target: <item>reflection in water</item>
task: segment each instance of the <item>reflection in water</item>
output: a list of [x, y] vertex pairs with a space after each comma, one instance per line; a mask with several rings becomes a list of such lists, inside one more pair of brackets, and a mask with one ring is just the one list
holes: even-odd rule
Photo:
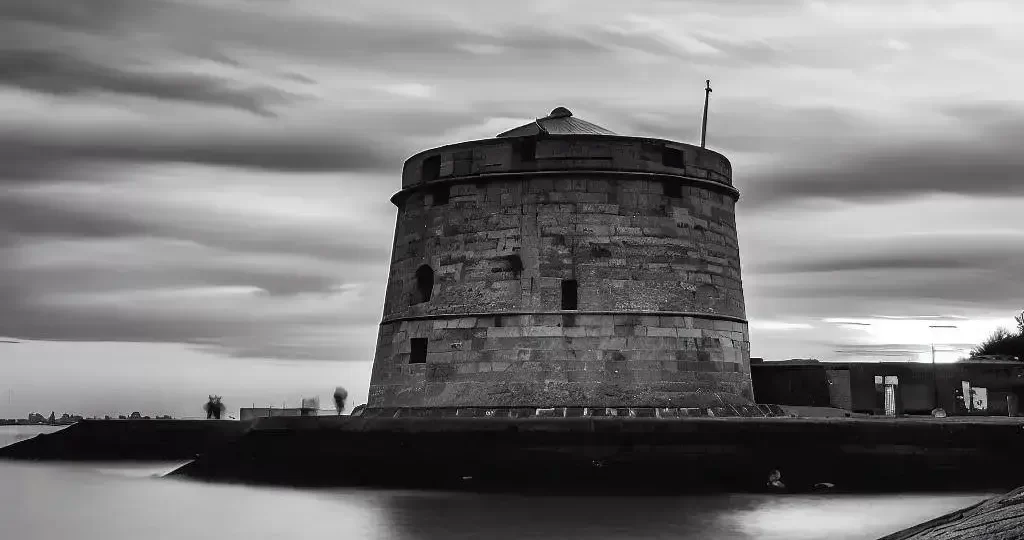
[[396, 534], [393, 538], [510, 539], [577, 538], [582, 539], [655, 538], [703, 539], [873, 539], [981, 500], [992, 494], [886, 495], [691, 495], [672, 497], [550, 497], [496, 495], [477, 496], [458, 494], [408, 494], [389, 497], [381, 506]]
[[699, 495], [647, 497], [583, 497], [450, 493], [348, 489], [304, 490], [209, 484], [177, 479], [140, 478], [135, 465], [127, 476], [115, 465], [71, 465], [25, 464], [0, 461], [0, 521], [4, 526], [4, 537], [30, 540], [77, 538], [86, 540], [187, 539], [222, 537], [256, 540], [276, 538], [439, 539], [521, 540], [558, 538], [595, 540], [631, 538], [732, 539], [874, 538], [980, 500], [986, 494], [879, 496], [843, 495]]

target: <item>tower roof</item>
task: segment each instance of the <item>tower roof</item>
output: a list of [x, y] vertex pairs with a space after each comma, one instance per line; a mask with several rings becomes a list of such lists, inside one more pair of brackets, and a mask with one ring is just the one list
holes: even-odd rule
[[497, 137], [511, 137], [532, 136], [540, 134], [567, 135], [618, 135], [607, 129], [573, 116], [571, 111], [564, 107], [557, 107], [547, 116], [497, 135]]

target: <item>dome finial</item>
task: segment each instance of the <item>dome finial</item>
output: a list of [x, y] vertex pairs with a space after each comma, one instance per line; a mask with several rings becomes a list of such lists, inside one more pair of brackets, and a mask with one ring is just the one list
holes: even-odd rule
[[549, 117], [555, 118], [572, 117], [572, 112], [568, 109], [564, 107], [560, 106], [552, 110]]

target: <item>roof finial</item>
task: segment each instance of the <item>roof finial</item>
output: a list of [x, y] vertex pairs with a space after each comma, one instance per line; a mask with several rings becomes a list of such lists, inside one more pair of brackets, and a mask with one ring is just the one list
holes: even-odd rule
[[568, 109], [564, 107], [560, 106], [552, 110], [549, 117], [554, 118], [572, 117], [572, 112]]
[[701, 148], [705, 148], [706, 138], [706, 132], [708, 112], [708, 108], [709, 96], [712, 91], [710, 84], [710, 80], [706, 80], [706, 90], [705, 101], [704, 105], [702, 126], [701, 143]]

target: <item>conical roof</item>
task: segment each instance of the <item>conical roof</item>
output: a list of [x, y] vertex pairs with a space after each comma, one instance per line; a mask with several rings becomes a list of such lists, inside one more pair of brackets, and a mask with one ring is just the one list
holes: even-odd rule
[[547, 116], [497, 135], [497, 137], [511, 137], [534, 136], [539, 134], [566, 135], [618, 135], [615, 133], [602, 127], [573, 116], [571, 111], [564, 107], [557, 107]]

